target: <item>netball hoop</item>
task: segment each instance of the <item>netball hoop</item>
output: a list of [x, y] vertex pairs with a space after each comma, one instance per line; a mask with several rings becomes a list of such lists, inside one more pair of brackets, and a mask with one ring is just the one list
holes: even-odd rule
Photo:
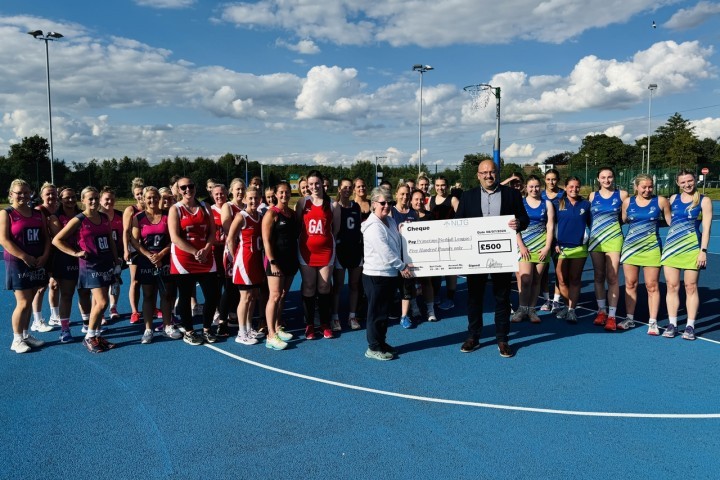
[[488, 84], [477, 84], [464, 87], [464, 91], [468, 92], [471, 96], [472, 100], [471, 108], [476, 111], [486, 108], [492, 95], [496, 97], [496, 133], [493, 151], [493, 158], [499, 172], [500, 166], [500, 109], [501, 91], [500, 87], [494, 87]]

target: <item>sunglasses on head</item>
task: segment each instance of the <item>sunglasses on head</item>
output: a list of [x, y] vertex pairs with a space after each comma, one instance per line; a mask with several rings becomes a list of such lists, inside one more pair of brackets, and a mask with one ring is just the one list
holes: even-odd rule
[[189, 184], [187, 184], [178, 186], [178, 187], [181, 191], [185, 191], [189, 189], [191, 189], [191, 190], [195, 188], [195, 184], [191, 183]]

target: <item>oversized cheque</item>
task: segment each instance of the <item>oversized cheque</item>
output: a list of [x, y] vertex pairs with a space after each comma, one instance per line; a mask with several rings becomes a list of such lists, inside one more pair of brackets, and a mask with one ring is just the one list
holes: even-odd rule
[[513, 217], [508, 215], [488, 217], [403, 223], [400, 228], [403, 250], [403, 260], [413, 265], [413, 273], [419, 277], [461, 274], [459, 275], [500, 272], [516, 272], [518, 268], [518, 260], [516, 232], [508, 227], [508, 223]]

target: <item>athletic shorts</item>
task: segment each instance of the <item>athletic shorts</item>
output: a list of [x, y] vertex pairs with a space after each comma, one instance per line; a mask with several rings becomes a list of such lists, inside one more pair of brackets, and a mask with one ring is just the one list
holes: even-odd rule
[[588, 254], [587, 245], [583, 245], [576, 247], [569, 247], [561, 248], [561, 252], [559, 254], [558, 259], [566, 259], [587, 258]]

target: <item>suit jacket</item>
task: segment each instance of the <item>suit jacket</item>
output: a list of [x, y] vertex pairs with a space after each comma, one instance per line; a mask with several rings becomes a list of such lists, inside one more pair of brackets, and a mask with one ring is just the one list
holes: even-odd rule
[[[519, 191], [513, 188], [502, 185], [498, 185], [499, 192], [501, 196], [501, 200], [500, 215], [512, 215], [518, 220], [518, 232], [524, 230], [529, 225], [529, 218], [526, 211]], [[462, 193], [455, 218], [466, 218], [483, 217], [483, 213], [481, 207], [481, 188], [483, 187], [478, 186]]]

